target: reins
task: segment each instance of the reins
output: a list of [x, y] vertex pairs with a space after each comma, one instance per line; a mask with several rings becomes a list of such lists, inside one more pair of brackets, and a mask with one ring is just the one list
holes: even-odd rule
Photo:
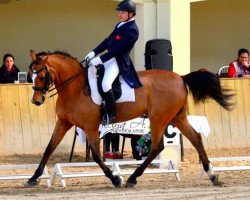
[[[71, 77], [65, 81], [60, 85], [57, 87], [55, 87], [46, 91], [51, 92], [56, 89], [57, 91], [57, 92], [51, 95], [50, 94], [50, 98], [54, 96], [62, 91], [72, 82], [81, 74], [84, 72], [82, 71], [80, 72], [75, 75]], [[48, 87], [51, 88], [54, 84], [55, 83], [50, 83], [52, 84]]]

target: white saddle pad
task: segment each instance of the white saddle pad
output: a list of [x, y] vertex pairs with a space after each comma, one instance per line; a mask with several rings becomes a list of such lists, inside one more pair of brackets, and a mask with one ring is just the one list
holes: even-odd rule
[[[135, 102], [135, 96], [134, 89], [129, 86], [119, 74], [119, 80], [121, 84], [121, 88], [122, 92], [121, 96], [117, 101], [116, 99], [116, 103], [129, 102]], [[97, 86], [97, 79], [95, 80], [92, 79], [91, 81], [89, 78], [89, 82], [91, 90], [91, 96], [94, 103], [98, 105], [101, 105], [103, 100], [100, 94], [99, 93]]]

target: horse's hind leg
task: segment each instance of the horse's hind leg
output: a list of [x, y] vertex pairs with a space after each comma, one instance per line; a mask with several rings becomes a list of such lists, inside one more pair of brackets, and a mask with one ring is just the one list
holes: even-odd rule
[[92, 155], [94, 160], [102, 169], [105, 175], [110, 179], [114, 186], [118, 188], [121, 187], [122, 183], [122, 179], [119, 176], [113, 175], [111, 169], [106, 166], [101, 158], [100, 149], [100, 141], [98, 131], [98, 127], [94, 130], [85, 130], [87, 134], [87, 138], [89, 143], [90, 149], [91, 147]]
[[197, 133], [192, 127], [189, 122], [188, 122], [185, 108], [183, 108], [178, 115], [170, 122], [179, 129], [183, 135], [185, 135], [187, 138], [195, 148], [197, 151], [199, 155], [203, 165], [204, 171], [206, 171], [210, 179], [214, 185], [218, 185], [220, 184], [218, 181], [218, 175], [214, 175], [212, 171], [212, 165], [208, 159], [208, 157], [203, 144], [201, 134]]
[[53, 133], [50, 141], [44, 153], [40, 163], [33, 176], [27, 181], [26, 186], [30, 187], [38, 184], [37, 180], [42, 174], [44, 170], [45, 165], [46, 165], [49, 158], [56, 148], [63, 138], [65, 134], [72, 126], [72, 125], [64, 121], [61, 121], [58, 119]]
[[151, 135], [151, 149], [149, 154], [145, 161], [139, 166], [129, 178], [127, 181], [126, 186], [127, 187], [134, 187], [137, 183], [137, 177], [141, 176], [147, 167], [156, 157], [164, 148], [163, 139], [163, 134], [165, 127], [165, 125], [159, 123], [158, 124], [157, 119], [154, 123], [151, 119], [150, 123]]

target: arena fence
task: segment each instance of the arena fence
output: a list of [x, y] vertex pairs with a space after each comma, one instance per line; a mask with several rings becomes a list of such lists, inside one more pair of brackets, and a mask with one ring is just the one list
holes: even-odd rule
[[[21, 164], [19, 165], [0, 165], [0, 171], [7, 171], [10, 173], [4, 175], [0, 174], [0, 180], [12, 180], [25, 179], [29, 179], [33, 175], [34, 171], [39, 165], [37, 164]], [[45, 166], [42, 176], [39, 177], [39, 179], [46, 179], [47, 185], [49, 187], [51, 187], [51, 177], [49, 176], [47, 166]], [[32, 173], [28, 174], [23, 174], [23, 171], [26, 170], [26, 171], [29, 170], [32, 169]], [[16, 173], [16, 171], [19, 171], [19, 174]], [[14, 170], [15, 174], [14, 174], [10, 172], [13, 172]]]
[[[245, 156], [243, 157], [223, 157], [209, 158], [213, 165], [213, 167], [212, 171], [214, 172], [231, 171], [241, 171], [250, 170], [250, 165], [238, 165], [237, 162], [240, 161], [250, 161], [250, 157], [249, 156]], [[201, 166], [200, 177], [203, 177], [205, 173], [203, 169]], [[214, 164], [219, 162], [224, 162], [218, 166], [214, 166], [216, 165]], [[233, 165], [231, 164], [229, 163], [233, 163]], [[235, 164], [236, 162], [236, 166]], [[224, 166], [221, 166], [222, 165]]]
[[[32, 154], [43, 153], [49, 142], [55, 126], [57, 118], [55, 109], [56, 105], [57, 96], [46, 100], [44, 104], [38, 107], [30, 103], [30, 99], [32, 95], [32, 84], [0, 84], [0, 154], [4, 155], [19, 154]], [[209, 101], [196, 105], [191, 94], [188, 99], [188, 114], [198, 116], [206, 116], [210, 126], [211, 132], [207, 138], [202, 135], [205, 148], [238, 147], [250, 147], [250, 106], [249, 102], [250, 96], [250, 79], [230, 79], [221, 79], [221, 82], [224, 87], [236, 91], [236, 95], [233, 101], [235, 104], [235, 109], [230, 112], [223, 109], [216, 103], [213, 101]], [[59, 146], [57, 147], [56, 152], [70, 152], [72, 146], [72, 142], [74, 138], [75, 127], [72, 127], [65, 136]], [[192, 147], [191, 143], [183, 137], [184, 148], [188, 148]], [[76, 141], [75, 152], [82, 152], [82, 146]]]
[[[51, 182], [53, 184], [55, 180], [56, 177], [59, 177], [62, 185], [64, 187], [66, 187], [66, 183], [65, 179], [68, 178], [93, 177], [91, 176], [102, 176], [106, 175], [101, 171], [102, 172], [93, 172], [93, 170], [89, 172], [83, 172], [69, 171], [69, 169], [75, 168], [92, 167], [98, 166], [98, 164], [94, 162], [87, 162], [85, 163], [59, 163], [55, 165], [54, 171], [52, 175]], [[154, 164], [154, 168], [150, 168], [148, 167], [144, 172], [144, 174], [169, 173], [174, 173], [178, 181], [179, 179], [180, 181], [179, 171], [176, 167], [172, 160], [155, 160], [150, 164]], [[140, 164], [144, 161], [143, 160], [137, 161], [132, 161], [111, 161], [105, 162], [106, 165], [111, 167], [111, 171], [112, 170], [114, 175], [128, 175], [132, 174], [135, 170], [130, 170], [124, 169], [123, 170], [121, 166], [128, 165], [136, 165]], [[67, 169], [65, 173], [65, 170], [62, 169], [68, 168], [68, 171]]]

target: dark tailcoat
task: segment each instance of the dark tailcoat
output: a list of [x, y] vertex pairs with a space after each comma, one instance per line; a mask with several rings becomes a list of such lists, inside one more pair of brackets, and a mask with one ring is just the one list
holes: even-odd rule
[[109, 60], [114, 57], [116, 58], [118, 65], [120, 73], [123, 78], [128, 84], [131, 88], [137, 88], [142, 86], [142, 85], [137, 75], [136, 71], [132, 62], [129, 55], [134, 45], [137, 40], [139, 35], [139, 31], [135, 22], [136, 21], [129, 21], [118, 28], [119, 22], [116, 26], [112, 33], [100, 44], [92, 51], [94, 51], [96, 55], [106, 50], [108, 50], [106, 53], [100, 56], [100, 57], [103, 63]]

